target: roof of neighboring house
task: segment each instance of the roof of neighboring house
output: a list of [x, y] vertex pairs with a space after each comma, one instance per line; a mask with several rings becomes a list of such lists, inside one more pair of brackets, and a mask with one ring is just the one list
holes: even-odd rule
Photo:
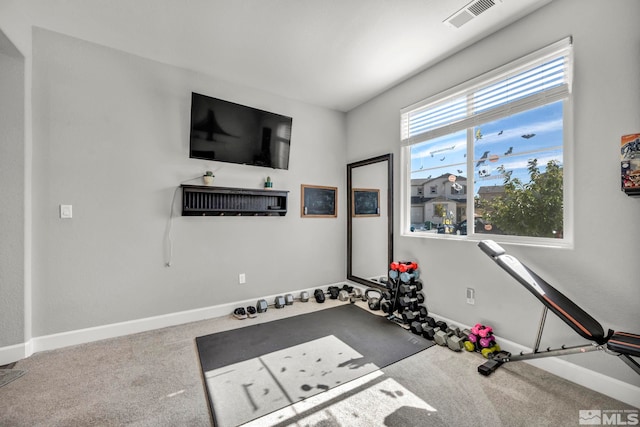
[[478, 194], [500, 194], [505, 192], [504, 185], [497, 185], [493, 186], [485, 186], [479, 187], [478, 192]]
[[428, 198], [420, 196], [411, 196], [411, 203], [412, 205], [423, 204], [431, 200], [431, 198]]

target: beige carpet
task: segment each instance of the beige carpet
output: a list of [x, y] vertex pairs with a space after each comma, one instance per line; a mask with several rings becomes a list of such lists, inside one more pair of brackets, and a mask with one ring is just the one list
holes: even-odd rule
[[[280, 310], [270, 309], [255, 319], [237, 320], [230, 316], [35, 354], [15, 364], [15, 369], [27, 371], [25, 375], [0, 388], [0, 426], [212, 426], [195, 344], [195, 337], [244, 326], [256, 322], [264, 322], [342, 304], [336, 300], [321, 305], [314, 302], [298, 303]], [[524, 363], [507, 364], [489, 378], [477, 374], [476, 369], [483, 359], [476, 353], [455, 353], [445, 348], [436, 346], [385, 368], [379, 376], [334, 396], [323, 396], [325, 401], [311, 402], [257, 425], [330, 426], [384, 425], [391, 426], [563, 426], [578, 425], [580, 410], [638, 410], [627, 405], [559, 378]], [[375, 401], [381, 396], [399, 401], [379, 413]], [[367, 419], [354, 418], [354, 409], [368, 404]]]

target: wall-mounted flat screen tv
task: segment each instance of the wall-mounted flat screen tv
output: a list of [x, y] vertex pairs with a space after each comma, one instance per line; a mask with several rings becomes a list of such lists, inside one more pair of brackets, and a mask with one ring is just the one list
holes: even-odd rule
[[292, 123], [292, 118], [192, 92], [190, 138], [190, 158], [218, 161], [288, 170]]

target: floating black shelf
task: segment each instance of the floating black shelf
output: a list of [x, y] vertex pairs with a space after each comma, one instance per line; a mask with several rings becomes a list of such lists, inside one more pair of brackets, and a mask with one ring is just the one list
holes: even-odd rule
[[182, 216], [285, 216], [287, 211], [288, 191], [234, 188], [228, 187], [217, 187], [201, 185], [186, 185], [182, 184]]

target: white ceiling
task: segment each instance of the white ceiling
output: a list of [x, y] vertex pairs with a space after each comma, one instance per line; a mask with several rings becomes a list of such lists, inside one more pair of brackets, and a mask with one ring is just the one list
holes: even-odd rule
[[442, 23], [470, 0], [15, 0], [12, 5], [29, 22], [37, 26], [169, 64], [193, 70], [244, 86], [259, 88], [286, 97], [342, 111], [348, 111], [440, 60], [528, 14], [552, 0], [495, 0], [495, 5], [458, 29]]

